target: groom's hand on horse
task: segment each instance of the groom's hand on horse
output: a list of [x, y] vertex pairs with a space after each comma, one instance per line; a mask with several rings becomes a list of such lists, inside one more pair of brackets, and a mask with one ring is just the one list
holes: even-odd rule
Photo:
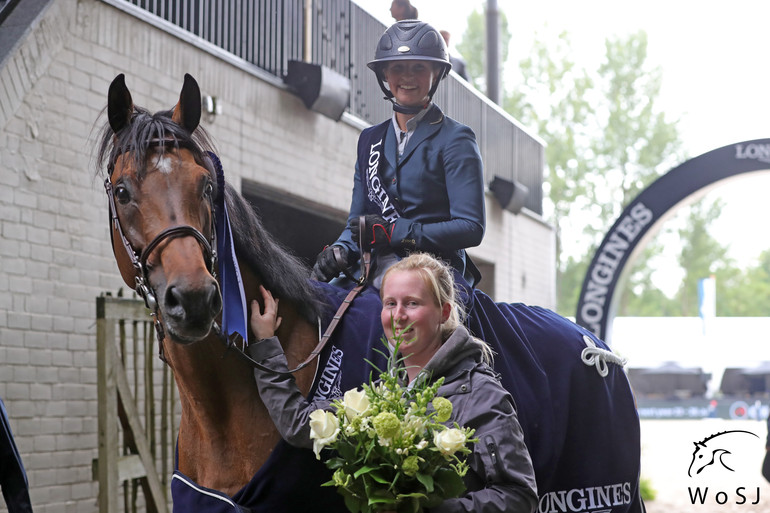
[[348, 250], [344, 246], [338, 245], [332, 245], [326, 247], [318, 256], [312, 271], [311, 277], [319, 281], [327, 282], [336, 277], [350, 264]]
[[[365, 235], [364, 242], [372, 248], [379, 247], [385, 247], [390, 246], [394, 225], [383, 218], [382, 216], [374, 214], [365, 215], [364, 231]], [[351, 232], [352, 240], [357, 243], [361, 237], [359, 223], [353, 222], [350, 228]]]
[[277, 313], [279, 300], [274, 298], [270, 292], [260, 284], [260, 290], [264, 304], [264, 312], [261, 311], [259, 302], [256, 300], [251, 301], [251, 312], [250, 325], [256, 340], [266, 339], [274, 336], [281, 323], [282, 319]]

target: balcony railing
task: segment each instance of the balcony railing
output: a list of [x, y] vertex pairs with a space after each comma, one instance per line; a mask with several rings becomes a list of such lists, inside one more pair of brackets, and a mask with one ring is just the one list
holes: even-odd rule
[[0, 0], [0, 22], [1, 24], [15, 6], [20, 3], [20, 0]]
[[[385, 26], [350, 0], [313, 0], [310, 12], [311, 26], [306, 30], [306, 0], [103, 0], [112, 4], [121, 3], [132, 4], [192, 34], [281, 79], [286, 75], [289, 60], [304, 60], [307, 56], [311, 62], [325, 66], [350, 79], [351, 93], [348, 112], [369, 123], [380, 122], [392, 115], [390, 104], [386, 102], [373, 74], [366, 66]], [[524, 206], [537, 214], [542, 214], [542, 187], [544, 163], [544, 144], [536, 137], [529, 134], [501, 109], [460, 79], [451, 76], [440, 85], [435, 101], [451, 117], [471, 127], [476, 133], [484, 162], [487, 182], [496, 176], [525, 185], [530, 190]], [[306, 51], [305, 36], [309, 31], [311, 40]]]

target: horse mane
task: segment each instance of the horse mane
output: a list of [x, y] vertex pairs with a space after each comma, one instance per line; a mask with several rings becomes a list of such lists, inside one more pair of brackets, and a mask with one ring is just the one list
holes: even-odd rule
[[712, 439], [722, 435], [730, 433], [741, 432], [751, 434], [758, 437], [755, 433], [749, 431], [743, 430], [726, 430], [724, 431], [718, 432], [709, 436], [708, 436], [699, 442], [694, 442], [696, 446], [699, 445], [705, 446], [706, 443]]
[[[268, 232], [250, 204], [227, 183], [225, 187], [225, 197], [237, 255], [246, 262], [250, 269], [261, 277], [266, 286], [275, 296], [284, 298], [294, 303], [300, 314], [309, 322], [314, 323], [326, 307], [319, 290], [309, 281], [310, 271], [304, 263], [292, 254]], [[107, 121], [99, 132], [96, 157], [97, 173], [107, 164], [109, 174], [116, 160], [121, 154], [130, 153], [133, 166], [140, 178], [145, 170], [148, 151], [164, 152], [167, 146], [152, 143], [158, 140], [171, 140], [173, 147], [189, 149], [198, 163], [211, 171], [210, 160], [206, 152], [210, 151], [216, 154], [211, 138], [201, 125], [192, 134], [171, 119], [172, 110], [158, 112], [153, 114], [141, 107], [135, 106], [131, 122], [116, 135]]]
[[225, 189], [225, 199], [232, 230], [236, 254], [261, 276], [266, 288], [275, 296], [287, 299], [295, 303], [300, 313], [307, 321], [315, 323], [318, 317], [327, 307], [320, 294], [320, 289], [314, 287], [310, 281], [310, 269], [278, 241], [267, 231], [251, 205], [226, 182]]

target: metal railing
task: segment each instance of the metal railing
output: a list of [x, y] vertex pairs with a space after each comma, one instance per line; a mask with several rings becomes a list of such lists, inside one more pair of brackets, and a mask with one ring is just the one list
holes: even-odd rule
[[[281, 79], [286, 75], [289, 60], [304, 60], [306, 51], [305, 0], [118, 0], [134, 5], [177, 26]], [[442, 82], [436, 95], [436, 103], [451, 117], [471, 127], [476, 134], [484, 163], [487, 184], [495, 176], [522, 183], [530, 190], [524, 206], [538, 214], [542, 214], [542, 189], [544, 162], [543, 143], [520, 126], [500, 108], [461, 79], [451, 76]], [[369, 123], [377, 123], [391, 116], [391, 105], [386, 102], [373, 74], [366, 66], [385, 26], [350, 0], [312, 0], [309, 54], [310, 62], [325, 66], [350, 79], [351, 91], [348, 112]]]
[[6, 18], [17, 4], [19, 4], [20, 0], [0, 0], [0, 24]]
[[286, 71], [286, 63], [291, 59], [301, 60], [303, 56], [304, 0], [124, 0], [197, 36], [242, 59], [277, 76], [282, 76]]

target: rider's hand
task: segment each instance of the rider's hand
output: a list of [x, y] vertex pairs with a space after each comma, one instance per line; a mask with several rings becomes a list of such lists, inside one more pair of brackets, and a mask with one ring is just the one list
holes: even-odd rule
[[[311, 277], [319, 281], [327, 282], [338, 276], [340, 272], [344, 270], [348, 262], [348, 250], [343, 246], [337, 245], [333, 245], [325, 248], [318, 256], [312, 271]], [[335, 255], [335, 247], [338, 252], [339, 260]]]
[[[365, 215], [364, 239], [364, 243], [369, 245], [370, 248], [388, 246], [390, 245], [394, 225], [383, 218], [382, 216], [374, 214]], [[358, 243], [360, 236], [360, 227], [358, 222], [354, 221], [350, 227], [352, 240]]]
[[260, 290], [264, 304], [264, 313], [260, 309], [259, 301], [255, 300], [251, 301], [251, 312], [250, 325], [256, 340], [260, 340], [272, 337], [280, 325], [282, 318], [277, 315], [278, 305], [279, 300], [274, 298], [270, 292], [260, 284]]

